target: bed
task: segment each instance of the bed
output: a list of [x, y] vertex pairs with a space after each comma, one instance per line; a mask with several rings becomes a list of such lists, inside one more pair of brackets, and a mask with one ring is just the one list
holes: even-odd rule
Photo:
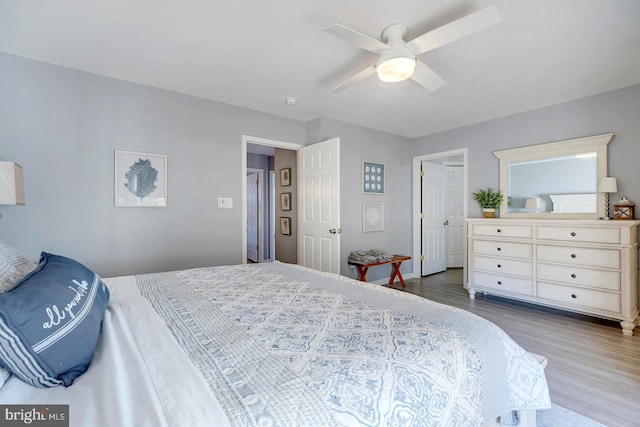
[[0, 404], [69, 404], [71, 426], [425, 426], [535, 425], [535, 410], [551, 407], [543, 366], [495, 325], [470, 313], [395, 290], [297, 266], [277, 262], [271, 263], [224, 266], [103, 279], [110, 294], [90, 366], [67, 387], [35, 388], [13, 375], [0, 390]]

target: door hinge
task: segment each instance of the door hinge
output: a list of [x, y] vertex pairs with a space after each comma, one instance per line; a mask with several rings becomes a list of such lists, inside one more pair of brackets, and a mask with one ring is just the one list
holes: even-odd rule
[[421, 168], [420, 173], [420, 177], [424, 177], [424, 172]]
[[420, 217], [419, 215], [420, 219], [424, 219], [424, 213], [420, 213]]
[[424, 255], [420, 255], [420, 261], [424, 261]]

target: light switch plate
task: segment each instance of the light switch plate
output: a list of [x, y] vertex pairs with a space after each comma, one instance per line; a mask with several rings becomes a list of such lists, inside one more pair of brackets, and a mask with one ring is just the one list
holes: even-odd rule
[[232, 208], [233, 206], [233, 200], [232, 198], [224, 197], [219, 197], [218, 200], [218, 208]]

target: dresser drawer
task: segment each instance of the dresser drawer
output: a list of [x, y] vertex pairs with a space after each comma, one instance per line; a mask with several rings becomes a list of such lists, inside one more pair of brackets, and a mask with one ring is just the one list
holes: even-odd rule
[[560, 241], [567, 242], [589, 242], [594, 243], [617, 244], [621, 244], [621, 236], [619, 228], [577, 227], [568, 227], [538, 226], [536, 229], [536, 239]]
[[513, 225], [499, 224], [493, 223], [495, 224], [474, 224], [472, 230], [472, 236], [479, 236], [504, 237], [515, 238], [533, 238], [533, 227], [529, 225]]
[[536, 268], [537, 274], [536, 276], [538, 280], [561, 282], [571, 285], [579, 285], [615, 291], [620, 291], [620, 272], [607, 270], [599, 270], [580, 267], [567, 266], [538, 263]]
[[512, 293], [516, 293], [530, 296], [533, 295], [533, 281], [529, 279], [498, 275], [480, 272], [473, 272], [473, 285], [478, 287], [498, 290]]
[[621, 255], [620, 250], [614, 249], [607, 249], [589, 248], [543, 245], [536, 246], [536, 257], [538, 261], [558, 263], [570, 265], [580, 265], [584, 266], [620, 269], [621, 263]]
[[474, 256], [473, 259], [474, 264], [473, 267], [474, 270], [481, 270], [486, 272], [490, 272], [527, 277], [533, 277], [533, 263], [531, 262], [508, 259], [496, 258], [481, 256]]
[[533, 257], [533, 244], [511, 242], [480, 240], [474, 240], [472, 246], [472, 250], [474, 254], [498, 256], [531, 260]]
[[590, 308], [618, 313], [621, 311], [621, 298], [619, 293], [594, 290], [554, 284], [543, 282], [537, 282], [537, 297], [579, 307]]

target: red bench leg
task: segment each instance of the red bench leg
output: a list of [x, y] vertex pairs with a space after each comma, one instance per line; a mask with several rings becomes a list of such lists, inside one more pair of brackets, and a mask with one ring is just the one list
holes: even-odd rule
[[402, 261], [398, 261], [400, 262], [392, 263], [393, 270], [392, 268], [392, 274], [390, 278], [389, 285], [392, 286], [394, 281], [397, 276], [399, 280], [402, 286], [402, 287], [406, 287], [406, 285], [400, 272], [400, 267], [402, 263]]
[[359, 276], [359, 280], [365, 282], [367, 282], [366, 275], [369, 267], [365, 267], [361, 265], [357, 265], [357, 268]]

